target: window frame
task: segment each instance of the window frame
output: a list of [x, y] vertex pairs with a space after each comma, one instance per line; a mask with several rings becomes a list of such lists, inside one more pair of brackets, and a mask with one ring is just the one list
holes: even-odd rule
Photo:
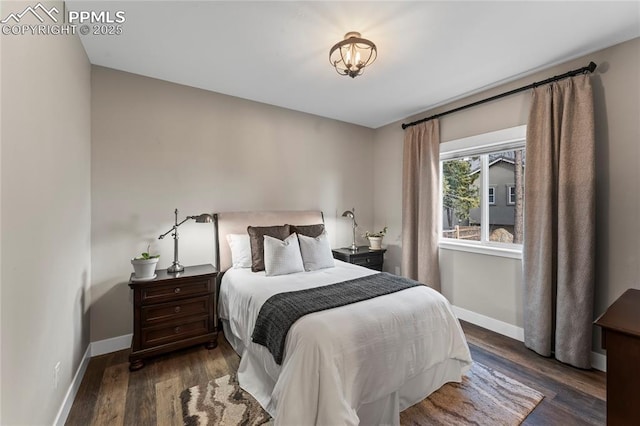
[[[443, 174], [443, 161], [464, 157], [481, 156], [481, 180], [482, 188], [489, 188], [489, 156], [484, 154], [520, 149], [526, 149], [526, 125], [509, 128], [459, 139], [444, 142], [440, 144], [440, 182], [442, 182]], [[443, 225], [442, 217], [438, 219], [439, 233], [439, 248], [444, 249], [470, 252], [488, 255], [520, 259], [522, 258], [522, 244], [504, 243], [489, 241], [489, 211], [490, 205], [488, 196], [481, 198], [481, 241], [464, 241], [442, 237]], [[439, 184], [439, 216], [443, 213], [442, 194], [442, 184]], [[510, 193], [507, 189], [507, 199]]]

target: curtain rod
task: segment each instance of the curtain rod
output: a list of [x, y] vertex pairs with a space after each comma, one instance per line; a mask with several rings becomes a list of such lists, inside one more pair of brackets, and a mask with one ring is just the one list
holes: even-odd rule
[[595, 70], [597, 66], [594, 62], [590, 62], [587, 66], [556, 76], [515, 89], [481, 100], [450, 110], [440, 113], [412, 122], [402, 124], [403, 129], [437, 118], [485, 103], [527, 90], [542, 85], [547, 84], [583, 73], [591, 73]]

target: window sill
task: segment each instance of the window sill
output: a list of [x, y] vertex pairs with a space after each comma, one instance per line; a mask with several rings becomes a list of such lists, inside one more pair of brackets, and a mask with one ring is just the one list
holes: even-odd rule
[[467, 242], [453, 241], [439, 240], [439, 248], [442, 249], [468, 252], [486, 255], [518, 259], [522, 259], [522, 246], [508, 247], [497, 245], [493, 245], [476, 243], [476, 244]]

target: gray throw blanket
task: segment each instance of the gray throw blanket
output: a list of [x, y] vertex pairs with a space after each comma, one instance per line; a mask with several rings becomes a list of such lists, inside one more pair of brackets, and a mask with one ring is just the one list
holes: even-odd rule
[[387, 273], [376, 274], [325, 286], [296, 291], [279, 293], [269, 298], [261, 308], [252, 335], [253, 342], [265, 346], [272, 354], [276, 363], [281, 366], [283, 357], [286, 337], [290, 328], [298, 319], [307, 314], [338, 307], [411, 288], [422, 284], [416, 281]]

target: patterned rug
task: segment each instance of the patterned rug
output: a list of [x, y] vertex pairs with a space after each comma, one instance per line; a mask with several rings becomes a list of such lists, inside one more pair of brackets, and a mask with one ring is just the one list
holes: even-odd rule
[[[440, 425], [467, 425], [472, 424], [489, 425], [519, 425], [543, 398], [542, 394], [517, 381], [476, 362], [460, 383], [448, 383], [420, 403], [402, 412], [400, 418], [401, 424]], [[202, 385], [192, 387], [183, 391], [180, 396], [185, 426], [232, 425], [272, 425], [270, 417], [261, 407], [254, 398], [239, 387], [235, 376], [226, 375]]]
[[204, 385], [194, 386], [183, 391], [180, 396], [184, 422], [184, 426], [212, 426], [217, 425], [232, 426], [239, 425], [246, 426], [269, 425], [273, 424], [269, 415], [250, 394], [241, 389], [234, 374], [221, 377], [213, 380]]
[[462, 379], [462, 383], [448, 383], [432, 394], [425, 400], [401, 412], [400, 417], [401, 424], [410, 424], [451, 426], [482, 425], [503, 426], [520, 425], [524, 420], [544, 398], [543, 394], [480, 363], [475, 361], [471, 369]]

